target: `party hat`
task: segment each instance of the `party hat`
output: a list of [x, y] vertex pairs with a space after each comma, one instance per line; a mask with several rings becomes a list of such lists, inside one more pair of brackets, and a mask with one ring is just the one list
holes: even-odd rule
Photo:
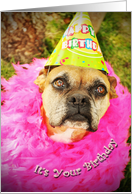
[[50, 66], [67, 65], [71, 65], [84, 67], [98, 69], [98, 70], [102, 70], [108, 73], [108, 72], [102, 53], [98, 42], [89, 16], [87, 12], [80, 12], [76, 13], [73, 19], [69, 25], [61, 39], [49, 58], [45, 66]]

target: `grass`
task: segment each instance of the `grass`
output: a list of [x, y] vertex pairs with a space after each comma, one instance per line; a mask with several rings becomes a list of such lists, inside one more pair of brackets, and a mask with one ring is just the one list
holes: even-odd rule
[[99, 33], [97, 35], [98, 40], [105, 60], [110, 62], [116, 74], [120, 77], [121, 81], [121, 83], [125, 86], [131, 91], [131, 14], [129, 13], [107, 13], [105, 18], [103, 22], [102, 23]]
[[[107, 13], [101, 25], [101, 27], [97, 35], [98, 40], [105, 60], [109, 62], [112, 66], [115, 72], [120, 78], [122, 84], [127, 87], [130, 92], [131, 92], [131, 13], [125, 12], [120, 13], [120, 12], [116, 13], [112, 12], [113, 13]], [[42, 57], [46, 58], [50, 55], [60, 39], [69, 24], [68, 21], [70, 21], [75, 13], [66, 12], [63, 13], [58, 13], [58, 19], [56, 20], [49, 21], [46, 26], [46, 30], [45, 34], [46, 36], [43, 40], [45, 44], [44, 51], [41, 55], [42, 56], [35, 56], [39, 58]], [[122, 180], [120, 186], [117, 190], [117, 192], [130, 192], [131, 190], [131, 163], [129, 163], [126, 168], [125, 173], [125, 179]], [[1, 75], [7, 79], [13, 75], [14, 74], [14, 70], [12, 66], [11, 65], [12, 62], [15, 63], [13, 57], [11, 61], [7, 61], [1, 60]], [[131, 138], [129, 136], [128, 142], [130, 143], [131, 142]], [[49, 13], [47, 14], [51, 14], [53, 13]]]
[[[62, 12], [64, 13], [58, 12], [58, 18], [48, 22], [46, 26], [45, 33], [44, 43], [45, 47], [44, 48], [43, 47], [44, 51], [41, 55], [40, 57], [42, 57], [46, 58], [49, 57], [52, 52], [56, 46], [63, 34], [69, 24], [69, 23], [73, 17], [75, 13], [76, 12]], [[40, 56], [37, 56], [35, 57], [39, 57]], [[49, 14], [51, 14], [50, 12]]]
[[9, 62], [7, 61], [3, 61], [5, 60], [1, 59], [1, 76], [5, 78], [7, 80], [15, 74], [15, 71], [12, 65], [13, 62], [15, 65], [15, 61], [13, 57]]

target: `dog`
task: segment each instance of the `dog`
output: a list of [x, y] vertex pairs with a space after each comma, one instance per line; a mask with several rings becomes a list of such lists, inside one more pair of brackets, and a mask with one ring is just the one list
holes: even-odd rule
[[110, 77], [103, 71], [92, 68], [81, 67], [72, 65], [65, 65], [63, 66], [51, 66], [50, 69], [46, 68], [42, 69], [34, 83], [39, 86], [39, 90], [42, 94], [42, 100], [43, 104], [41, 110], [43, 118], [47, 125], [47, 134], [52, 140], [67, 143], [75, 142], [80, 140], [90, 132], [94, 132], [98, 129], [98, 125], [100, 120], [104, 115], [108, 108], [110, 104], [109, 100], [113, 98], [118, 98], [115, 88], [117, 84], [115, 77]]

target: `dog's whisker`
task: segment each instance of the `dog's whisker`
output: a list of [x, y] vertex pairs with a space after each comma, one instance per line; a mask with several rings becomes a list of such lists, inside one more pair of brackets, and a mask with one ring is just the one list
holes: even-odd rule
[[56, 107], [58, 108], [54, 110], [58, 111], [62, 111], [66, 109], [66, 107], [64, 106], [60, 106], [62, 107]]
[[59, 109], [61, 110], [57, 110], [56, 109], [55, 114], [64, 113], [66, 112], [66, 109]]

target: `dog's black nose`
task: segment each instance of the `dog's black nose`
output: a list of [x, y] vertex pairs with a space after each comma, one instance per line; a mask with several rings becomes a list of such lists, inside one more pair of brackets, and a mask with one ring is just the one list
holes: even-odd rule
[[82, 94], [78, 93], [74, 94], [68, 97], [68, 103], [74, 106], [78, 105], [81, 106], [85, 106], [88, 102], [88, 97]]

